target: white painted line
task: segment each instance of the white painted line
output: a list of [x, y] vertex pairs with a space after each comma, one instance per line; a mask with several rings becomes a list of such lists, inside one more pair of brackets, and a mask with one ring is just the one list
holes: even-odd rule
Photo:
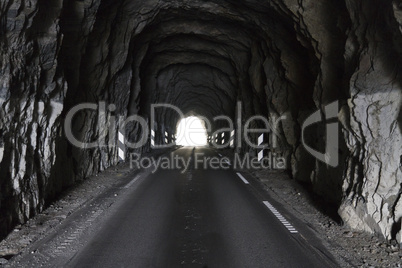
[[140, 176], [138, 175], [123, 188], [127, 189], [128, 188], [138, 180]]
[[281, 215], [268, 201], [263, 201], [264, 204], [277, 218], [287, 229], [290, 233], [295, 234], [299, 232]]
[[123, 161], [125, 159], [125, 155], [124, 151], [120, 148], [118, 148], [118, 155]]
[[217, 154], [221, 157], [223, 156], [221, 154]]
[[263, 143], [264, 135], [265, 134], [261, 134], [258, 139], [258, 145], [261, 145]]
[[246, 184], [249, 184], [249, 182], [243, 177], [241, 173], [237, 173], [238, 177]]
[[124, 144], [125, 143], [123, 134], [120, 132], [118, 132], [118, 138], [120, 142]]
[[260, 150], [259, 154], [258, 152], [258, 161], [261, 161], [263, 158], [263, 150]]

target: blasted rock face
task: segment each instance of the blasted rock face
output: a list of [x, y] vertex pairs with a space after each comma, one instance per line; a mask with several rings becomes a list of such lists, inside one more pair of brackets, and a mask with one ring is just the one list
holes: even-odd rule
[[[100, 146], [87, 150], [75, 147], [66, 139], [63, 125], [69, 109], [83, 102], [115, 104], [115, 111], [107, 111], [100, 121], [96, 111], [78, 114], [73, 123], [73, 131], [80, 140], [90, 142], [103, 135], [106, 142], [114, 142], [113, 137], [106, 135], [113, 115], [125, 117], [137, 114], [149, 119], [151, 103], [171, 103], [187, 113], [211, 119], [220, 114], [235, 119], [237, 102], [242, 101], [242, 119], [259, 114], [273, 120], [282, 116], [287, 117], [278, 126], [278, 146], [272, 150], [285, 156], [294, 178], [311, 184], [314, 191], [339, 207], [339, 213], [345, 222], [354, 228], [379, 233], [388, 239], [399, 238], [402, 213], [401, 189], [402, 123], [401, 100], [401, 4], [397, 1], [382, 3], [378, 1], [306, 1], [286, 0], [264, 1], [113, 1], [94, 0], [77, 1], [31, 1], [5, 0], [0, 5], [0, 186], [0, 228], [2, 237], [17, 223], [22, 223], [40, 211], [66, 187], [118, 163], [117, 148]], [[312, 113], [320, 109], [323, 115], [327, 104], [339, 102], [339, 165], [332, 167], [316, 159], [306, 151], [301, 141], [302, 123]], [[309, 145], [321, 151], [325, 150], [325, 127], [311, 130], [307, 136]], [[174, 113], [168, 112], [158, 115], [163, 123], [157, 131], [174, 130], [179, 120]], [[142, 130], [135, 124], [126, 129], [127, 140], [136, 141]], [[238, 152], [253, 152], [245, 144]], [[138, 150], [149, 151], [149, 144]], [[221, 126], [217, 123], [211, 127], [216, 130]]]

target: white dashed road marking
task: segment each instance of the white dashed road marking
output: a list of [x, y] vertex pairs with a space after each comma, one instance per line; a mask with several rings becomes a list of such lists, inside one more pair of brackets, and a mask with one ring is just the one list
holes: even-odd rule
[[229, 161], [226, 159], [224, 159], [224, 162], [228, 164], [230, 166], [231, 165], [230, 161]]
[[137, 181], [140, 176], [141, 175], [138, 175], [123, 188], [127, 189], [128, 188]]
[[241, 173], [236, 173], [241, 180], [246, 184], [249, 184], [249, 182], [243, 177]]
[[[268, 207], [268, 208], [278, 219], [290, 232], [291, 233], [298, 233], [298, 232], [283, 216], [267, 201], [263, 201], [264, 205]], [[239, 173], [238, 174], [239, 176]]]

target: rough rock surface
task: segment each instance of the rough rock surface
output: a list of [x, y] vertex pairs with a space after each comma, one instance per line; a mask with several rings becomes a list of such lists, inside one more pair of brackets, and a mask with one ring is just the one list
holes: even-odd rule
[[[243, 124], [251, 115], [261, 114], [273, 120], [285, 115], [278, 128], [279, 146], [272, 150], [286, 156], [294, 178], [311, 184], [315, 192], [338, 206], [342, 219], [353, 228], [378, 233], [389, 239], [401, 239], [402, 197], [402, 130], [401, 91], [402, 5], [400, 1], [358, 0], [331, 1], [325, 0], [287, 0], [197, 1], [177, 0], [173, 1], [89, 0], [77, 1], [1, 0], [0, 8], [0, 236], [44, 209], [63, 189], [118, 162], [117, 148], [103, 144], [116, 144], [117, 124], [108, 128], [116, 117], [139, 114], [149, 120], [151, 103], [169, 103], [180, 107], [184, 113], [199, 115], [211, 119], [216, 115], [236, 116], [236, 103], [241, 100]], [[323, 114], [326, 105], [339, 100], [340, 109], [338, 118], [341, 123], [338, 166], [333, 168], [315, 159], [306, 152], [301, 141], [302, 126], [305, 119], [319, 108]], [[117, 105], [115, 111], [109, 109], [103, 113], [87, 110], [78, 114], [73, 121], [73, 132], [79, 140], [97, 143], [93, 149], [73, 147], [66, 139], [63, 125], [69, 110], [77, 104], [101, 102]], [[162, 141], [163, 132], [174, 133], [178, 117], [171, 110], [158, 111], [157, 142]], [[309, 130], [308, 141], [310, 146], [324, 152], [325, 129], [318, 127]], [[135, 143], [144, 130], [137, 124], [129, 124], [124, 131], [128, 140]], [[224, 122], [214, 122], [212, 130], [220, 129]], [[253, 151], [243, 144], [239, 152]], [[148, 145], [139, 150], [149, 150]]]

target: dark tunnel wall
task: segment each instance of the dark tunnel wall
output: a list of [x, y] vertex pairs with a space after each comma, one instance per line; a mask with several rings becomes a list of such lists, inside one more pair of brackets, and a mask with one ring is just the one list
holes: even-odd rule
[[[0, 236], [4, 236], [15, 224], [23, 222], [45, 208], [63, 189], [118, 162], [117, 148], [98, 145], [91, 149], [76, 148], [66, 140], [63, 128], [65, 118], [71, 108], [84, 102], [115, 104], [116, 110], [99, 119], [97, 111], [81, 113], [73, 120], [74, 132], [79, 139], [89, 142], [104, 136], [104, 141], [114, 143], [118, 125], [111, 131], [105, 127], [117, 116], [141, 115], [149, 120], [151, 103], [168, 103], [179, 107], [187, 114], [204, 116], [209, 119], [221, 114], [235, 119], [237, 102], [241, 101], [243, 123], [252, 115], [264, 115], [272, 121], [284, 115], [278, 129], [279, 146], [272, 150], [286, 157], [289, 169], [295, 179], [312, 185], [314, 191], [339, 207], [339, 213], [345, 223], [356, 229], [379, 233], [388, 239], [396, 238], [402, 216], [401, 67], [401, 30], [402, 14], [400, 1], [358, 0], [335, 1], [317, 0], [172, 1], [90, 0], [77, 1], [5, 0], [0, 2], [0, 143], [3, 152], [0, 165]], [[340, 164], [334, 168], [313, 158], [303, 147], [301, 137], [303, 121], [318, 108], [324, 115], [325, 105], [339, 100], [340, 144]], [[158, 115], [163, 123], [157, 131], [176, 129], [178, 117], [170, 111]], [[324, 130], [314, 130], [308, 142], [323, 151]], [[136, 141], [142, 132], [139, 124], [129, 124], [125, 131], [130, 141]], [[236, 151], [255, 153], [250, 147], [243, 146]], [[138, 151], [149, 151], [149, 144]], [[212, 129], [222, 127], [218, 122]]]

